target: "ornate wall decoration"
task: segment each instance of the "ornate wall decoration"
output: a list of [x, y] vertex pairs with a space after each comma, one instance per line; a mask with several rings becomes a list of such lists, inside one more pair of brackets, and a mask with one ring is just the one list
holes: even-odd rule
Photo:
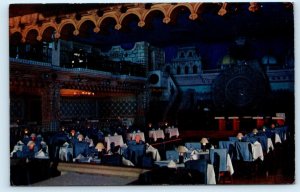
[[78, 118], [87, 118], [96, 117], [97, 115], [96, 107], [95, 107], [97, 104], [96, 100], [92, 99], [82, 98], [61, 98], [61, 105], [60, 109], [62, 116], [63, 119]]
[[266, 94], [267, 90], [267, 81], [265, 77], [261, 71], [257, 70], [250, 66], [245, 64], [235, 65], [225, 70], [221, 73], [219, 75], [215, 80], [212, 85], [212, 92], [213, 100], [216, 106], [222, 108], [226, 108], [233, 107], [238, 108], [253, 107], [261, 101]]

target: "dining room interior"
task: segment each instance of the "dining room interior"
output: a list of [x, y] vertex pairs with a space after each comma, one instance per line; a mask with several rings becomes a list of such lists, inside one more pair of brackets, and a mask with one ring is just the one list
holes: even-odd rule
[[10, 186], [136, 186], [163, 185], [250, 185], [295, 184], [295, 31], [294, 4], [290, 2], [190, 2], [163, 3], [131, 3], [9, 4], [9, 132]]

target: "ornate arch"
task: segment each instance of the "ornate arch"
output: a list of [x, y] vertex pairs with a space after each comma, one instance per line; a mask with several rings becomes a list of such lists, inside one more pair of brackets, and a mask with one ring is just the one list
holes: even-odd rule
[[78, 31], [77, 25], [76, 24], [74, 20], [70, 19], [66, 19], [62, 20], [60, 24], [59, 24], [57, 29], [59, 30], [57, 30], [58, 34], [60, 34], [62, 29], [67, 25], [69, 24], [73, 25], [75, 29], [74, 32], [77, 31]]
[[42, 38], [43, 36], [43, 35], [46, 29], [47, 30], [49, 28], [53, 28], [57, 31], [58, 31], [58, 27], [57, 24], [50, 22], [49, 23], [43, 24], [41, 28], [40, 29], [40, 33], [39, 34]]
[[57, 31], [57, 30], [56, 26], [57, 27], [54, 23], [54, 25], [46, 25], [48, 26], [42, 29], [44, 30], [41, 30], [41, 36], [43, 40], [43, 41], [47, 41], [51, 40], [49, 41], [53, 40], [52, 38], [53, 32], [50, 34], [47, 32], [52, 29], [54, 30], [52, 31]]
[[119, 21], [122, 26], [122, 23], [126, 17], [131, 16], [129, 15], [134, 15], [138, 17], [141, 22], [142, 18], [142, 15], [136, 10], [129, 11], [131, 10], [128, 11], [120, 16]]
[[108, 13], [101, 17], [100, 18], [96, 23], [96, 27], [100, 27], [98, 28], [101, 29], [101, 26], [104, 20], [105, 21], [106, 19], [113, 18], [111, 19], [115, 20], [116, 24], [117, 25], [115, 26], [120, 25], [119, 18], [119, 16], [117, 14], [113, 13]]
[[152, 8], [148, 11], [146, 12], [142, 15], [142, 19], [141, 20], [145, 22], [148, 21], [145, 19], [147, 19], [150, 14], [151, 16], [151, 13], [158, 11], [162, 13], [165, 19], [166, 15], [167, 17], [166, 9], [164, 9], [164, 8], [160, 6], [158, 7], [159, 6]]
[[170, 21], [174, 19], [174, 18], [171, 17], [175, 14], [175, 12], [178, 7], [186, 7], [190, 12], [190, 16], [196, 14], [192, 5], [190, 4], [192, 3], [180, 3], [176, 5], [170, 7], [167, 13], [167, 17], [170, 18]]
[[194, 11], [197, 15], [198, 14], [205, 4], [203, 3], [195, 3], [194, 6]]
[[[37, 33], [37, 37], [39, 37], [39, 29], [36, 25], [32, 25], [30, 26], [25, 28], [22, 32], [22, 37], [23, 35], [22, 41], [25, 42], [28, 34], [31, 30], [35, 30]], [[42, 39], [38, 39], [38, 38], [36, 39], [40, 41]]]
[[93, 16], [84, 16], [77, 24], [77, 25], [79, 31], [83, 23], [88, 22], [86, 21], [91, 21], [95, 26], [96, 28], [97, 24], [97, 21], [93, 18], [91, 17]]

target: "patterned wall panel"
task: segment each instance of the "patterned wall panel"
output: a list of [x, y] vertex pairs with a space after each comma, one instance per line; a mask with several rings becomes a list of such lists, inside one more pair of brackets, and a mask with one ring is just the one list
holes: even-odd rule
[[60, 106], [62, 117], [63, 119], [74, 118], [87, 118], [96, 117], [97, 115], [97, 102], [95, 99], [85, 98], [61, 98], [61, 106]]
[[11, 96], [10, 99], [10, 121], [14, 122], [15, 121], [19, 119], [19, 120], [24, 119], [24, 114], [25, 102], [24, 98], [20, 97]]
[[119, 117], [117, 116], [126, 117], [133, 117], [135, 116], [137, 111], [136, 110], [137, 106], [136, 99], [134, 98], [131, 98], [127, 99], [110, 99], [99, 101], [99, 116], [103, 118], [114, 117]]

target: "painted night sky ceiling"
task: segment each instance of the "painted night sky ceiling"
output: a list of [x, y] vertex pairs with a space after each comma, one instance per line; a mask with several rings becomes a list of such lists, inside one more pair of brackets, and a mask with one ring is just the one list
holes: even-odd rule
[[113, 45], [117, 45], [121, 44], [123, 48], [128, 49], [133, 48], [134, 42], [143, 41], [150, 42], [152, 45], [165, 48], [167, 62], [174, 58], [178, 47], [179, 46], [193, 45], [197, 47], [200, 55], [202, 56], [204, 68], [214, 68], [222, 57], [230, 52], [230, 48], [234, 41], [238, 36], [242, 36], [246, 37], [249, 48], [250, 57], [261, 57], [269, 53], [275, 55], [285, 52], [293, 46], [294, 32], [294, 17], [292, 9], [288, 9], [281, 3], [262, 3], [259, 11], [253, 13], [248, 10], [249, 3], [236, 3], [228, 8], [228, 12], [224, 17], [217, 14], [219, 8], [213, 5], [207, 6], [205, 10], [199, 15], [199, 19], [194, 21], [189, 19], [189, 11], [183, 8], [178, 14], [175, 22], [168, 24], [163, 23], [163, 15], [160, 13], [154, 16], [147, 27], [138, 27], [138, 18], [132, 17], [127, 26], [120, 30], [114, 30], [115, 23], [111, 22], [106, 26], [107, 30], [103, 33], [95, 34], [91, 25], [84, 37], [74, 37], [74, 40], [90, 43], [108, 50]]

